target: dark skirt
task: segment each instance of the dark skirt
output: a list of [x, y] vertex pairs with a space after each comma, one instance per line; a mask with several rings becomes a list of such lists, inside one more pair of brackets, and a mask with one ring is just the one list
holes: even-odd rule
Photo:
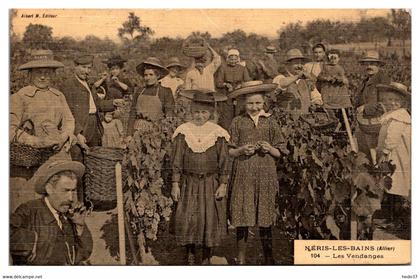
[[216, 174], [202, 177], [197, 175], [187, 175], [183, 176], [183, 180], [180, 186], [181, 192], [175, 215], [175, 231], [176, 239], [179, 245], [185, 245], [190, 244], [201, 245], [211, 247], [220, 246], [222, 239], [227, 235], [227, 222], [226, 199], [218, 200], [215, 199], [215, 194], [219, 184]]

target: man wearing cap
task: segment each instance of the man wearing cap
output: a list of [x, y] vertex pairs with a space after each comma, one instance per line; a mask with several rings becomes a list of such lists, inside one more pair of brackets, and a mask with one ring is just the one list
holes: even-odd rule
[[[249, 76], [247, 68], [239, 64], [240, 58], [240, 52], [236, 49], [229, 49], [227, 55], [226, 64], [222, 64], [222, 65], [218, 70], [216, 74], [216, 86], [218, 90], [226, 95], [239, 88], [243, 82], [249, 81], [251, 80]], [[231, 99], [226, 102], [220, 103], [218, 108], [220, 115], [219, 123], [223, 128], [228, 129], [233, 118], [235, 113], [235, 108], [233, 103]]]
[[76, 265], [88, 259], [92, 250], [92, 237], [84, 221], [87, 211], [85, 207], [80, 204], [74, 204], [77, 185], [77, 180], [81, 178], [85, 169], [82, 163], [66, 160], [50, 160], [40, 167], [30, 181], [34, 186], [37, 193], [41, 194], [42, 198], [30, 201], [19, 206], [10, 218], [10, 252], [14, 265]]
[[308, 60], [299, 49], [290, 49], [286, 54], [286, 69], [287, 73], [284, 75], [280, 74], [274, 78], [273, 83], [279, 84], [277, 91], [281, 93], [277, 97], [277, 102], [280, 107], [290, 111], [294, 111], [296, 115], [308, 113], [311, 104], [315, 104], [319, 105], [322, 104], [322, 99], [320, 94], [316, 89], [312, 82], [310, 82], [310, 74], [303, 69], [304, 62]]
[[[58, 150], [69, 151], [71, 143], [75, 140], [73, 135], [75, 126], [75, 121], [66, 100], [65, 96], [57, 89], [50, 87], [51, 80], [54, 76], [55, 70], [64, 67], [63, 63], [53, 60], [53, 53], [49, 50], [37, 50], [32, 52], [32, 60], [20, 66], [19, 70], [27, 70], [29, 75], [29, 85], [24, 87], [10, 97], [10, 123], [9, 132], [10, 140], [17, 140], [18, 142], [27, 144], [37, 148], [48, 147], [54, 146]], [[70, 155], [65, 152], [60, 152], [60, 156], [64, 156], [70, 159]], [[30, 129], [32, 133], [27, 132]]]
[[273, 46], [267, 46], [264, 52], [264, 56], [262, 59], [258, 60], [258, 80], [262, 80], [266, 83], [271, 83], [271, 82], [278, 74], [278, 64], [274, 57], [274, 54], [277, 53], [277, 49]]
[[184, 83], [184, 82], [179, 76], [179, 74], [187, 67], [183, 66], [178, 58], [179, 57], [171, 57], [169, 60], [168, 65], [167, 63], [166, 67], [170, 73], [160, 80], [160, 84], [164, 87], [170, 88], [172, 92], [175, 101], [177, 98], [178, 90]]
[[94, 86], [96, 89], [103, 85], [106, 91], [105, 100], [121, 99], [124, 96], [131, 94], [132, 85], [128, 79], [121, 75], [124, 65], [127, 61], [119, 55], [116, 55], [103, 62], [108, 66], [109, 72], [104, 72], [101, 78], [94, 83]]
[[101, 100], [95, 91], [91, 89], [88, 83], [88, 78], [92, 68], [93, 59], [93, 55], [80, 55], [75, 60], [74, 75], [65, 80], [63, 88], [63, 92], [75, 119], [75, 134], [77, 138], [78, 144], [73, 147], [71, 151], [73, 160], [81, 161], [83, 158], [82, 153], [82, 149], [87, 150], [91, 147], [100, 145], [103, 131], [99, 112], [115, 111], [115, 106], [119, 106], [123, 104], [122, 99], [106, 100]]
[[[373, 123], [384, 113], [382, 106], [378, 105], [378, 94], [376, 85], [381, 84], [390, 84], [390, 77], [383, 72], [382, 67], [384, 63], [379, 57], [379, 52], [372, 50], [366, 52], [363, 58], [358, 61], [364, 66], [367, 76], [363, 81], [361, 87], [358, 89], [355, 102], [355, 106], [357, 111], [358, 120], [366, 120]], [[358, 125], [355, 132], [355, 136], [357, 140], [359, 151], [367, 155], [373, 162], [377, 159], [374, 151], [377, 147], [379, 130], [372, 127], [367, 127], [365, 130], [365, 126]]]

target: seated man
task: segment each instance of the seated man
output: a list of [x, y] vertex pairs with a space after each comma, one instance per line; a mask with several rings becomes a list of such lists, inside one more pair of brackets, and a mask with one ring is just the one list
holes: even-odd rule
[[84, 221], [87, 211], [81, 203], [75, 203], [76, 197], [77, 180], [81, 178], [85, 169], [84, 165], [75, 161], [53, 160], [47, 162], [39, 168], [31, 180], [37, 193], [43, 195], [41, 199], [32, 200], [19, 206], [10, 218], [10, 252], [14, 265], [77, 265], [89, 258], [92, 251], [92, 237]]

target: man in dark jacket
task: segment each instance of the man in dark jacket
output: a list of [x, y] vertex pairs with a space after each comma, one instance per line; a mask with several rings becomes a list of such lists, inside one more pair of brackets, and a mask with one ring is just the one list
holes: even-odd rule
[[10, 252], [14, 265], [75, 265], [87, 260], [91, 253], [93, 244], [91, 235], [85, 224], [86, 209], [81, 203], [75, 203], [75, 193], [77, 186], [77, 181], [83, 175], [85, 168], [80, 162], [65, 160], [52, 160], [47, 162], [39, 168], [31, 180], [37, 193], [42, 194], [42, 198], [27, 202], [18, 207], [10, 218]]
[[358, 91], [358, 95], [356, 97], [356, 108], [362, 105], [371, 104], [376, 104], [378, 101], [378, 97], [376, 87], [377, 84], [390, 84], [390, 77], [385, 74], [382, 69], [384, 62], [379, 59], [379, 53], [373, 50], [371, 51], [367, 51], [364, 57], [359, 61], [365, 68], [367, 75]]
[[108, 100], [101, 100], [98, 96], [94, 89], [93, 91], [87, 81], [92, 68], [93, 59], [93, 55], [81, 55], [74, 60], [75, 63], [74, 74], [65, 81], [62, 90], [72, 113], [75, 119], [75, 136], [76, 134], [78, 144], [72, 147], [71, 153], [73, 160], [82, 161], [82, 149], [88, 150], [89, 147], [97, 146], [101, 145], [101, 138], [103, 133], [103, 129], [99, 112], [105, 112], [114, 111], [116, 105], [121, 105], [124, 101], [120, 99]]
[[[357, 93], [356, 99], [355, 101], [358, 118], [372, 119], [380, 117], [384, 112], [381, 105], [378, 104], [378, 95], [376, 87], [377, 84], [390, 84], [390, 77], [385, 74], [382, 69], [384, 62], [380, 60], [379, 53], [373, 50], [371, 51], [367, 51], [363, 58], [359, 62], [365, 66], [366, 73], [367, 75]], [[374, 163], [376, 159], [375, 151], [378, 141], [379, 130], [377, 129], [367, 127], [364, 131], [363, 127], [359, 125], [356, 130], [355, 134], [358, 144], [359, 151], [364, 153]]]

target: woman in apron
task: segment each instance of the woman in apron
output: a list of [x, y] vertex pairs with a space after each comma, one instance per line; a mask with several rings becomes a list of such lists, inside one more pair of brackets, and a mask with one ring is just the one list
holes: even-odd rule
[[150, 57], [136, 67], [137, 72], [144, 77], [145, 87], [134, 94], [129, 118], [127, 135], [132, 136], [135, 131], [139, 130], [144, 121], [156, 122], [166, 116], [172, 116], [174, 108], [174, 99], [170, 88], [167, 88], [160, 85], [159, 79], [168, 74], [168, 70], [163, 66], [161, 64], [159, 59], [154, 57]]

